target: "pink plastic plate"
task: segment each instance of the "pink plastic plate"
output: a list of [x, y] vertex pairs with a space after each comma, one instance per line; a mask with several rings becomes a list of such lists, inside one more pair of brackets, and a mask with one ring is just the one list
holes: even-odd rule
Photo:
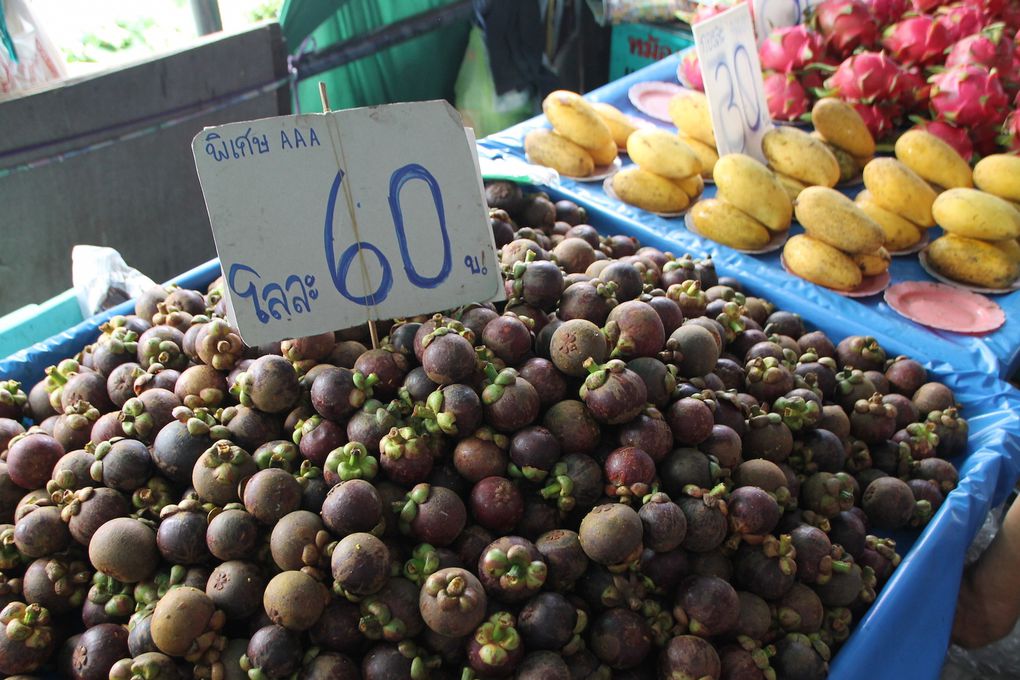
[[[763, 254], [775, 251], [784, 246], [789, 237], [789, 231], [772, 233], [770, 241], [762, 248], [753, 250], [736, 248], [733, 249], [746, 254]], [[685, 227], [691, 232], [705, 239], [713, 240], [699, 232], [690, 213], [685, 214]]]
[[999, 305], [984, 296], [940, 283], [914, 281], [896, 284], [885, 292], [885, 300], [897, 313], [920, 324], [938, 329], [968, 334], [984, 334], [999, 328], [1005, 321], [1005, 314]]
[[[877, 294], [888, 288], [891, 281], [891, 275], [887, 272], [877, 275], [863, 277], [862, 282], [858, 287], [848, 291], [833, 289], [824, 286], [820, 286], [845, 297], [854, 298], [860, 298], [872, 296]], [[787, 265], [783, 256], [781, 256], [781, 262], [782, 266], [786, 272], [799, 277], [795, 272], [791, 271]]]
[[634, 84], [628, 91], [628, 97], [635, 108], [652, 118], [669, 123], [673, 123], [668, 111], [669, 101], [678, 94], [689, 92], [690, 91], [676, 84], [662, 81], [648, 81]]

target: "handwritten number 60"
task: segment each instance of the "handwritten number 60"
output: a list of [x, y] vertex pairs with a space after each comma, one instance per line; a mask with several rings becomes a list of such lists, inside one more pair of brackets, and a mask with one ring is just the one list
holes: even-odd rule
[[[452, 255], [441, 192], [438, 183], [432, 174], [419, 164], [408, 164], [398, 169], [391, 175], [388, 202], [405, 273], [409, 281], [418, 288], [435, 288], [447, 279], [452, 267]], [[364, 306], [373, 306], [381, 304], [391, 291], [393, 283], [392, 268], [387, 258], [377, 246], [366, 242], [353, 242], [336, 261], [334, 251], [334, 214], [337, 198], [345, 173], [340, 169], [334, 178], [327, 202], [324, 229], [324, 249], [332, 280], [337, 291], [353, 303]], [[410, 255], [400, 200], [400, 194], [405, 184], [412, 180], [420, 180], [425, 182], [430, 190], [438, 218], [443, 246], [443, 262], [439, 273], [433, 277], [423, 276], [416, 269]], [[347, 282], [351, 266], [359, 255], [359, 251], [374, 254], [382, 270], [381, 280], [375, 291], [364, 296], [357, 296], [350, 292]]]

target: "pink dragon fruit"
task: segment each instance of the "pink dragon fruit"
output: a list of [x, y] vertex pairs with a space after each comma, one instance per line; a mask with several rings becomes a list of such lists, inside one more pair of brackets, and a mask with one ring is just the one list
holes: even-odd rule
[[988, 26], [978, 33], [963, 38], [953, 46], [945, 60], [945, 67], [950, 68], [967, 65], [975, 65], [984, 67], [988, 69], [997, 69], [1000, 74], [1007, 74], [1012, 70], [1013, 60], [1013, 47], [1004, 35], [1004, 24], [998, 23]]
[[882, 45], [890, 52], [891, 56], [905, 66], [927, 65], [941, 59], [950, 44], [948, 31], [930, 15], [919, 15], [904, 19], [890, 27], [883, 34]]
[[763, 70], [784, 72], [801, 70], [818, 60], [824, 54], [825, 48], [824, 41], [821, 35], [804, 25], [800, 24], [773, 29], [758, 49]]
[[914, 10], [918, 13], [926, 13], [934, 10], [945, 3], [945, 0], [912, 0]]
[[876, 52], [861, 52], [843, 61], [825, 82], [827, 94], [834, 94], [845, 100], [870, 104], [878, 100], [888, 100], [899, 101], [902, 97], [902, 82], [904, 71], [897, 63], [884, 53]]
[[894, 23], [901, 19], [903, 16], [911, 7], [909, 0], [867, 0], [866, 4], [875, 20], [880, 26], [886, 26]]
[[880, 140], [886, 137], [895, 129], [894, 118], [895, 111], [883, 105], [875, 104], [866, 104], [858, 102], [853, 102], [852, 105], [861, 116], [865, 124], [872, 135], [876, 140]]
[[771, 72], [764, 78], [764, 89], [771, 118], [776, 120], [791, 121], [799, 119], [807, 114], [810, 107], [810, 103], [807, 93], [794, 74], [787, 72]]
[[878, 28], [866, 5], [859, 0], [825, 0], [815, 7], [815, 22], [831, 49], [841, 56], [847, 56], [859, 47], [869, 48], [878, 41]]
[[933, 76], [928, 80], [933, 86], [930, 102], [935, 117], [965, 128], [972, 128], [983, 125], [998, 124], [1003, 120], [1008, 101], [997, 73], [975, 65], [953, 67]]
[[1020, 108], [1013, 111], [1006, 117], [997, 140], [999, 144], [1006, 152], [1020, 152]]
[[987, 18], [992, 19], [999, 18], [1005, 10], [1008, 4], [1010, 4], [1015, 0], [979, 0], [978, 4], [981, 6], [984, 11]]
[[936, 21], [947, 29], [951, 43], [978, 32], [982, 29], [986, 22], [981, 7], [973, 3], [967, 2], [960, 2], [938, 8], [936, 16]]
[[[824, 83], [831, 70], [824, 70], [817, 68], [807, 68], [798, 74], [801, 85], [810, 93], [824, 91]], [[829, 66], [835, 67], [835, 63]]]
[[973, 155], [973, 145], [966, 130], [954, 126], [944, 121], [934, 121], [915, 118], [916, 124], [914, 128], [928, 132], [938, 137], [954, 148], [964, 159], [969, 161]]
[[1007, 5], [1000, 14], [1000, 18], [1010, 29], [1015, 30], [1020, 29], [1020, 3], [1012, 2]]
[[901, 89], [901, 96], [899, 103], [909, 110], [916, 111], [927, 111], [931, 92], [931, 86], [925, 79], [919, 67], [905, 69], [900, 81]]
[[704, 83], [697, 54], [693, 50], [686, 53], [681, 61], [679, 68], [679, 72], [682, 76], [683, 80], [691, 87], [699, 91], [704, 91]]
[[1000, 152], [1001, 150], [1000, 145], [1004, 121], [1007, 116], [1004, 116], [1003, 119], [993, 124], [980, 125], [970, 129], [969, 133], [973, 143], [975, 151], [978, 156], [984, 156]]

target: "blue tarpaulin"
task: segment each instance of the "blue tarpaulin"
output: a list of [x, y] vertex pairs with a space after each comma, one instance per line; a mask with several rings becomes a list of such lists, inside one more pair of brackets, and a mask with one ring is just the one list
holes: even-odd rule
[[[1011, 377], [1020, 367], [1020, 291], [991, 297], [1005, 311], [1006, 323], [995, 332], [980, 337], [934, 330], [901, 317], [886, 304], [881, 294], [861, 299], [849, 299], [809, 283], [802, 291], [804, 299], [837, 310], [840, 315], [858, 319], [871, 328], [874, 334], [903, 338], [918, 352], [930, 357], [939, 358], [960, 367], [971, 366], [1002, 377]], [[612, 199], [604, 193], [601, 181], [590, 183], [561, 178], [560, 187], [567, 196], [598, 206], [628, 222], [645, 226], [657, 233], [670, 235], [672, 240], [695, 252], [710, 253], [719, 261], [747, 262], [746, 266], [761, 265], [769, 279], [782, 287], [800, 279], [785, 272], [780, 265], [780, 251], [760, 256], [746, 255], [688, 232], [684, 227], [683, 218], [663, 218]], [[673, 56], [596, 90], [585, 97], [591, 100], [610, 103], [627, 113], [670, 129], [676, 129], [666, 123], [648, 118], [635, 109], [628, 99], [628, 88], [639, 82], [654, 80], [677, 82], [676, 71], [679, 55]], [[482, 144], [489, 149], [523, 158], [523, 138], [528, 130], [549, 126], [544, 116], [538, 116], [483, 140]], [[916, 255], [894, 257], [890, 271], [892, 283], [907, 281], [935, 281], [921, 268]], [[715, 186], [708, 185], [704, 196], [714, 196]], [[802, 230], [796, 224], [791, 233], [797, 233]], [[934, 229], [932, 239], [941, 231]], [[846, 192], [854, 195], [859, 188]]]
[[[837, 341], [851, 334], [875, 335], [890, 354], [907, 354], [923, 362], [934, 378], [953, 388], [971, 426], [967, 455], [953, 462], [960, 468], [960, 484], [919, 537], [907, 532], [895, 534], [900, 551], [909, 553], [831, 665], [834, 680], [887, 680], [938, 678], [947, 646], [966, 549], [990, 508], [1003, 502], [1017, 479], [1020, 460], [1020, 393], [996, 376], [1017, 360], [1020, 329], [1015, 319], [991, 337], [973, 338], [937, 333], [899, 318], [881, 302], [849, 300], [785, 273], [778, 265], [778, 256], [750, 257], [686, 232], [680, 220], [665, 220], [606, 198], [598, 185], [585, 185], [565, 180], [561, 187], [548, 189], [553, 198], [577, 199], [589, 209], [589, 221], [603, 233], [626, 233], [663, 250], [713, 256], [721, 274], [739, 278], [748, 292], [771, 300], [781, 308], [796, 312]], [[130, 313], [133, 303], [127, 303], [0, 362], [0, 379], [14, 378], [30, 385], [42, 378], [44, 368], [74, 353], [95, 338], [100, 324], [115, 313]], [[629, 113], [634, 111], [626, 102], [626, 90], [632, 83], [653, 78], [670, 79], [676, 61], [669, 60], [593, 93], [593, 98], [613, 102]], [[539, 118], [483, 141], [486, 147], [520, 155], [523, 131], [544, 122]], [[219, 275], [219, 264], [215, 260], [178, 277], [177, 284], [202, 288]], [[927, 278], [922, 273], [911, 277], [911, 264], [900, 257], [894, 265], [894, 279]], [[1019, 293], [996, 298], [1011, 317], [1020, 307]]]

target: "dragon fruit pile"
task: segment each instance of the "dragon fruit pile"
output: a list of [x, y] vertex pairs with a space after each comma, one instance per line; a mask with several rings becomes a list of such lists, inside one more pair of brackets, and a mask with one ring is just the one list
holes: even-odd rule
[[[821, 96], [837, 96], [855, 105], [876, 139], [888, 138], [892, 132], [913, 123], [946, 140], [966, 158], [1001, 151], [1020, 151], [1020, 0], [957, 0], [948, 4], [939, 0], [823, 0], [807, 23], [774, 29], [761, 44], [759, 50], [770, 113], [775, 120], [795, 121], [807, 118], [814, 100]], [[692, 50], [681, 63], [681, 71], [690, 85], [703, 90], [699, 64]], [[707, 12], [695, 16], [694, 22], [711, 14]]]

